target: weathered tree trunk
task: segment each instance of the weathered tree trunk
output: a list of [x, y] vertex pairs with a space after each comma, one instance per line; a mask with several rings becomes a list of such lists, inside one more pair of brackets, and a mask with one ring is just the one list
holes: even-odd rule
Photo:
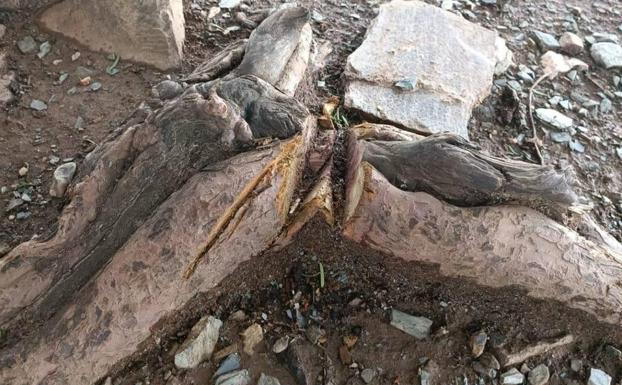
[[[341, 145], [334, 131], [317, 132], [314, 117], [292, 97], [309, 58], [310, 39], [305, 10], [289, 7], [270, 16], [249, 39], [206, 63], [187, 79], [194, 83], [173, 100], [146, 103], [104, 143], [88, 156], [52, 240], [25, 242], [0, 261], [0, 326], [11, 329], [14, 336], [0, 353], [0, 381], [4, 384], [90, 384], [105, 375], [115, 363], [137, 351], [150, 337], [150, 328], [183, 305], [196, 293], [212, 290], [242, 262], [269, 249], [286, 246], [311, 219], [319, 216], [339, 229], [341, 235], [398, 258], [438, 263], [443, 274], [468, 277], [489, 286], [518, 285], [540, 298], [554, 298], [612, 323], [620, 323], [622, 291], [617, 279], [622, 271], [622, 258], [614, 249], [619, 245], [600, 232], [601, 241], [592, 242], [558, 222], [576, 202], [569, 177], [554, 170], [490, 157], [457, 137], [442, 135], [425, 138], [388, 126], [366, 124], [350, 129], [345, 170], [340, 167]], [[346, 199], [335, 199], [334, 180], [346, 172]]]

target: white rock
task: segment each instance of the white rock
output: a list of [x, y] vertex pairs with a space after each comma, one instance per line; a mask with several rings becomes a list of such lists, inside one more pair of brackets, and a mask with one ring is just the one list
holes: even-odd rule
[[565, 32], [560, 38], [559, 42], [561, 46], [561, 50], [571, 55], [577, 55], [584, 51], [584, 46], [583, 39], [571, 32]]
[[244, 369], [245, 370], [240, 370], [228, 373], [221, 376], [216, 379], [215, 385], [247, 385], [251, 379], [248, 370]]
[[610, 385], [612, 380], [611, 376], [599, 369], [591, 368], [590, 371], [590, 376], [588, 380], [588, 385]]
[[530, 371], [529, 370], [528, 379], [530, 385], [544, 385], [549, 381], [550, 373], [548, 368], [545, 364], [540, 364]]
[[50, 196], [59, 198], [65, 195], [66, 190], [75, 174], [77, 166], [75, 162], [69, 162], [59, 166], [54, 172], [52, 183], [49, 192]]
[[220, 328], [222, 327], [222, 321], [211, 316], [206, 316], [201, 319], [192, 329], [189, 335], [184, 343], [180, 348], [174, 359], [175, 365], [179, 368], [194, 368], [202, 362], [210, 358], [218, 340]]
[[227, 9], [238, 7], [241, 2], [241, 0], [220, 0], [219, 3], [219, 7], [222, 8], [229, 8]]
[[515, 368], [511, 368], [511, 369], [501, 375], [501, 384], [506, 385], [518, 385], [523, 383], [524, 381], [524, 375], [519, 371]]
[[592, 57], [596, 63], [603, 67], [607, 69], [618, 68], [622, 68], [622, 47], [617, 44], [609, 42], [603, 42], [592, 45], [590, 52]]
[[280, 383], [278, 379], [277, 378], [266, 375], [263, 373], [261, 373], [260, 377], [257, 383], [257, 385], [280, 385]]
[[537, 118], [545, 123], [555, 127], [562, 130], [572, 127], [573, 123], [573, 119], [553, 109], [544, 108], [540, 108], [535, 110]]
[[495, 43], [495, 59], [496, 61], [494, 73], [497, 77], [498, 76], [506, 72], [509, 67], [513, 64], [513, 54], [507, 47], [505, 40], [497, 36]]
[[[454, 14], [419, 1], [395, 0], [380, 6], [379, 14], [369, 27], [365, 39], [361, 45], [348, 59], [345, 74], [347, 81], [346, 92], [344, 100], [345, 106], [382, 120], [423, 132], [432, 133], [448, 131], [468, 138], [467, 126], [473, 107], [484, 99], [490, 92], [497, 62], [495, 48], [497, 34]], [[406, 79], [416, 85], [412, 90], [404, 90], [393, 85]]]

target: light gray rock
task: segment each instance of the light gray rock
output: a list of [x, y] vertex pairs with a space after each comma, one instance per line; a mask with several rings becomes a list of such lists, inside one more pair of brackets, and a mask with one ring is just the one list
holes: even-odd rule
[[30, 104], [30, 108], [37, 111], [42, 111], [47, 110], [48, 107], [46, 103], [42, 101], [37, 99], [33, 99]]
[[[15, 73], [11, 72], [0, 76], [0, 106], [3, 106], [16, 100], [15, 96], [11, 90], [10, 86], [15, 79]], [[2, 65], [1, 60], [2, 62], [2, 56], [0, 53], [0, 66]]]
[[543, 108], [538, 108], [535, 112], [538, 119], [547, 124], [561, 130], [567, 129], [573, 126], [573, 119], [553, 109]]
[[535, 30], [533, 33], [533, 37], [541, 51], [545, 52], [551, 50], [556, 51], [561, 48], [560, 43], [555, 36], [541, 31]]
[[[497, 62], [495, 46], [497, 34], [442, 9], [417, 1], [396, 0], [380, 6], [379, 14], [369, 27], [365, 39], [361, 45], [348, 59], [345, 74], [347, 82], [344, 104], [347, 108], [360, 111], [365, 115], [422, 132], [433, 133], [448, 131], [468, 138], [467, 125], [473, 107], [489, 95]], [[406, 92], [394, 86], [397, 81], [417, 79], [413, 90]]]
[[375, 370], [369, 368], [365, 368], [361, 373], [361, 379], [365, 382], [363, 383], [367, 384], [371, 383], [376, 375], [376, 374]]
[[544, 364], [540, 364], [530, 371], [528, 375], [528, 380], [530, 385], [544, 385], [549, 381], [550, 375], [548, 367]]
[[241, 1], [242, 0], [220, 0], [219, 3], [219, 7], [222, 8], [231, 9], [229, 8], [234, 8], [240, 5]]
[[162, 70], [167, 70], [178, 67], [182, 60], [182, 49], [185, 36], [183, 8], [182, 0], [149, 0], [137, 1], [115, 0], [64, 0], [53, 5], [45, 10], [39, 19], [45, 28], [76, 40], [92, 50], [118, 54], [124, 60], [129, 60], [148, 64]]
[[17, 44], [19, 50], [24, 54], [29, 53], [33, 51], [37, 48], [37, 44], [32, 36], [25, 36], [25, 37], [18, 41]]
[[272, 351], [276, 354], [278, 354], [284, 351], [288, 348], [289, 344], [289, 338], [287, 335], [276, 340], [273, 346]]
[[233, 372], [225, 374], [217, 378], [214, 385], [248, 385], [251, 380], [248, 370], [244, 369], [245, 370], [240, 370]]
[[495, 56], [496, 62], [494, 72], [495, 75], [498, 76], [506, 72], [513, 63], [513, 54], [507, 47], [505, 40], [497, 36], [495, 43]]
[[582, 39], [577, 35], [571, 32], [565, 32], [560, 38], [559, 42], [561, 46], [562, 51], [566, 53], [574, 56], [580, 54], [584, 49], [584, 44]]
[[423, 339], [429, 336], [431, 327], [434, 321], [424, 317], [413, 316], [398, 310], [393, 309], [391, 315], [391, 325], [396, 328], [418, 339]]
[[219, 366], [217, 370], [214, 375], [216, 377], [240, 369], [241, 359], [239, 353], [233, 353], [228, 356]]
[[153, 96], [162, 100], [167, 100], [172, 99], [180, 95], [183, 91], [183, 87], [177, 82], [170, 80], [164, 80], [152, 88], [152, 92]]
[[280, 383], [278, 379], [274, 377], [266, 375], [262, 372], [258, 380], [257, 385], [280, 385]]
[[54, 171], [52, 183], [49, 192], [50, 196], [58, 198], [63, 197], [69, 185], [75, 174], [77, 166], [75, 162], [68, 162], [57, 167], [55, 171]]
[[524, 375], [519, 371], [515, 368], [511, 368], [511, 369], [501, 374], [500, 378], [501, 380], [501, 384], [506, 385], [518, 385], [523, 383], [524, 381]]
[[40, 45], [38, 54], [36, 55], [41, 59], [43, 59], [52, 49], [52, 44], [47, 41]]
[[558, 143], [567, 143], [571, 141], [572, 140], [572, 136], [567, 132], [550, 132], [550, 136], [552, 141]]
[[219, 336], [219, 332], [223, 322], [211, 316], [206, 316], [201, 319], [192, 329], [186, 340], [182, 345], [175, 356], [174, 360], [175, 364], [178, 368], [193, 368], [200, 364], [201, 362], [210, 358], [214, 350]]
[[587, 385], [610, 385], [612, 380], [611, 376], [599, 369], [591, 368], [590, 370], [590, 374]]
[[608, 42], [603, 42], [592, 45], [590, 52], [593, 59], [597, 64], [607, 69], [618, 68], [622, 68], [622, 46], [614, 43]]

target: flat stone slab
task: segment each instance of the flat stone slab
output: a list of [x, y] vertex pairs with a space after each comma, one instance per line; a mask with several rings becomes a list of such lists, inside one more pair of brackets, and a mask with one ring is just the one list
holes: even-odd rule
[[441, 9], [418, 1], [395, 0], [381, 6], [379, 14], [368, 29], [364, 42], [348, 59], [345, 73], [347, 81], [345, 100], [346, 107], [357, 110], [376, 119], [425, 133], [452, 132], [468, 139], [467, 125], [473, 107], [490, 93], [495, 66], [495, 46], [496, 32], [488, 30]]
[[181, 64], [183, 43], [185, 36], [182, 0], [149, 0], [137, 1], [115, 0], [64, 0], [45, 10], [39, 20], [45, 28], [75, 40], [92, 50], [118, 54], [123, 59], [148, 64], [162, 70], [174, 69]]

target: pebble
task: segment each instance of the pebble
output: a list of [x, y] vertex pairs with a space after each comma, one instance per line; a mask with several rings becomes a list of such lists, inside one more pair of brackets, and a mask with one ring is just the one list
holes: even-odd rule
[[228, 9], [238, 7], [241, 2], [241, 0], [220, 0], [219, 3], [219, 7], [222, 8], [226, 8]]
[[29, 171], [29, 168], [25, 166], [22, 166], [18, 171], [19, 176], [21, 176], [22, 177], [27, 175]]
[[102, 84], [99, 82], [93, 82], [89, 87], [91, 91], [95, 92], [101, 89], [102, 88]]
[[278, 379], [274, 377], [266, 375], [262, 372], [258, 380], [257, 385], [280, 385], [280, 383]]
[[570, 363], [571, 369], [575, 372], [580, 372], [582, 368], [583, 364], [582, 360], [578, 359], [572, 359]]
[[59, 163], [61, 159], [57, 156], [51, 155], [49, 158], [48, 163], [52, 165], [55, 165]]
[[58, 80], [58, 84], [63, 84], [67, 79], [69, 75], [68, 73], [63, 73], [59, 76]]
[[38, 59], [42, 59], [50, 53], [52, 49], [52, 44], [47, 41], [40, 45], [38, 54], [36, 55], [40, 58]]
[[599, 65], [607, 69], [618, 68], [622, 68], [622, 48], [620, 45], [610, 42], [603, 42], [601, 43], [597, 43], [593, 45], [590, 50], [590, 53], [594, 61]]
[[5, 211], [8, 212], [9, 212], [22, 205], [25, 202], [21, 199], [17, 198], [12, 198], [8, 203], [6, 208]]
[[488, 352], [484, 352], [479, 358], [478, 361], [483, 365], [486, 367], [491, 368], [496, 370], [500, 370], [501, 367], [499, 362], [496, 357], [492, 354]]
[[240, 369], [241, 361], [239, 353], [233, 353], [226, 358], [220, 365], [216, 372], [215, 371], [214, 377], [216, 377]]
[[413, 316], [398, 310], [393, 309], [391, 315], [391, 326], [396, 328], [418, 339], [423, 339], [429, 336], [433, 321], [424, 317]]
[[411, 91], [415, 89], [416, 85], [416, 80], [400, 80], [396, 82], [395, 82], [394, 86], [399, 89], [403, 91]]
[[71, 60], [74, 61], [75, 61], [79, 59], [81, 55], [81, 53], [76, 51], [73, 55], [72, 53]]
[[584, 153], [585, 149], [585, 146], [575, 139], [576, 140], [571, 140], [568, 144], [570, 149], [576, 152], [580, 153]]
[[474, 371], [482, 376], [486, 377], [491, 379], [496, 377], [497, 373], [497, 370], [493, 368], [488, 367], [481, 362], [479, 361], [474, 361], [472, 365]]
[[6, 26], [2, 24], [0, 24], [0, 38], [1, 40], [4, 36], [6, 32]]
[[276, 354], [278, 354], [286, 350], [289, 344], [289, 338], [288, 336], [284, 336], [276, 340], [276, 341], [273, 346], [272, 351]]
[[33, 99], [30, 104], [30, 108], [37, 111], [42, 111], [47, 110], [48, 107], [46, 103], [42, 101], [37, 99]]
[[501, 383], [504, 385], [518, 385], [523, 383], [524, 379], [524, 375], [515, 368], [511, 368], [511, 369], [502, 374], [501, 375]]
[[535, 30], [533, 33], [533, 37], [537, 44], [543, 52], [551, 50], [555, 51], [561, 49], [560, 43], [555, 36], [541, 31]]
[[69, 162], [60, 166], [54, 171], [53, 178], [49, 193], [53, 197], [60, 198], [64, 196], [66, 190], [74, 176], [76, 171], [77, 166], [75, 162]]
[[566, 53], [574, 56], [580, 54], [584, 49], [584, 44], [582, 39], [577, 35], [571, 32], [565, 32], [560, 38], [559, 42], [561, 47], [561, 50]]
[[470, 337], [471, 350], [474, 357], [480, 357], [484, 351], [488, 337], [486, 333], [481, 331]]
[[193, 368], [197, 366], [202, 362], [210, 358], [218, 340], [220, 329], [222, 326], [222, 321], [211, 316], [205, 316], [194, 325], [188, 336], [178, 351], [174, 359], [175, 365], [179, 368]]
[[612, 380], [611, 376], [599, 369], [591, 368], [590, 370], [590, 374], [587, 385], [610, 385]]
[[361, 373], [361, 377], [363, 381], [367, 384], [371, 383], [374, 378], [376, 374], [375, 370], [368, 368], [366, 369], [364, 369]]
[[543, 385], [547, 383], [550, 377], [549, 369], [546, 365], [540, 364], [530, 371], [528, 375], [528, 380], [531, 385]]
[[601, 113], [607, 113], [611, 112], [613, 108], [613, 104], [611, 100], [607, 98], [603, 98], [599, 106], [599, 109]]
[[242, 322], [246, 320], [247, 318], [247, 316], [243, 310], [237, 310], [237, 311], [231, 314], [228, 319], [230, 321], [238, 322]]
[[183, 91], [183, 87], [177, 82], [170, 80], [164, 80], [152, 88], [152, 94], [153, 96], [162, 100], [167, 100], [172, 99], [180, 95]]
[[27, 212], [18, 212], [15, 217], [18, 220], [24, 220], [30, 217], [31, 216], [31, 212], [25, 211]]
[[246, 385], [250, 383], [251, 379], [248, 370], [244, 369], [225, 374], [217, 378], [214, 385]]
[[560, 143], [567, 143], [571, 141], [572, 140], [572, 136], [567, 132], [550, 132], [550, 137], [553, 142]]
[[26, 36], [17, 43], [18, 47], [19, 50], [24, 54], [34, 51], [36, 49], [37, 45], [34, 39], [30, 36]]
[[78, 130], [80, 130], [84, 128], [84, 119], [80, 116], [78, 116], [74, 125], [74, 128]]
[[259, 324], [255, 323], [247, 328], [241, 335], [243, 342], [243, 349], [245, 353], [249, 355], [253, 355], [255, 348], [263, 339], [263, 329]]
[[536, 116], [542, 121], [547, 124], [562, 130], [572, 127], [573, 123], [573, 119], [553, 109], [541, 108], [535, 110]]

